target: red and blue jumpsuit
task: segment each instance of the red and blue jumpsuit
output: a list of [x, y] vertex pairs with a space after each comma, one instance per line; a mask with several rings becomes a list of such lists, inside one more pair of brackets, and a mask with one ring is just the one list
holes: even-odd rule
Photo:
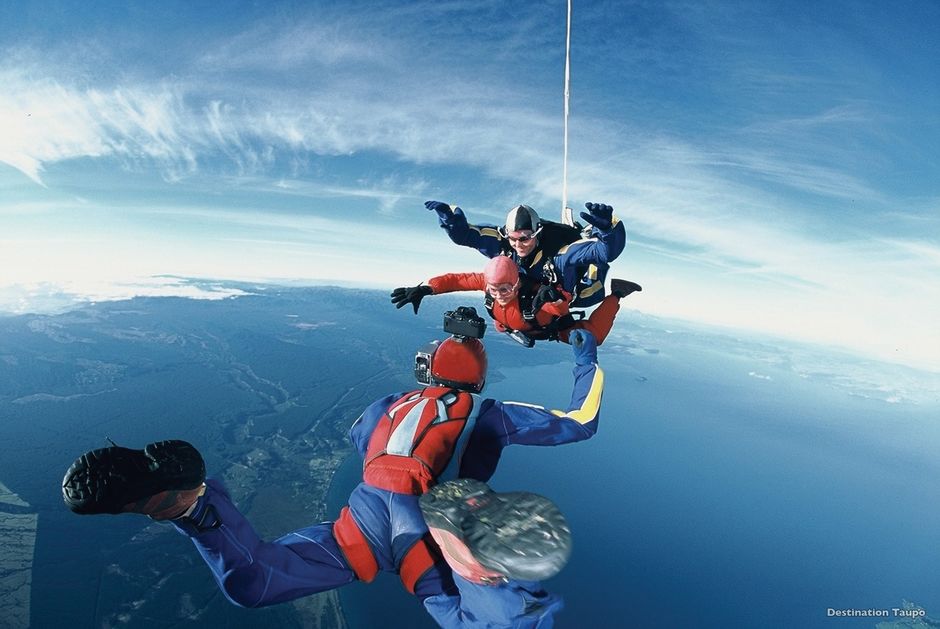
[[[189, 519], [174, 522], [179, 530], [190, 537], [228, 599], [239, 606], [258, 607], [279, 603], [342, 586], [358, 579], [369, 580], [380, 570], [400, 574], [406, 587], [422, 600], [424, 607], [442, 627], [550, 627], [563, 604], [560, 598], [543, 590], [537, 582], [510, 581], [501, 585], [478, 585], [464, 580], [436, 557], [415, 495], [393, 493], [361, 483], [353, 490], [339, 520], [303, 527], [269, 543], [262, 540], [234, 505], [220, 481], [209, 478], [207, 488]], [[473, 397], [476, 414], [472, 428], [458, 444], [450, 475], [487, 481], [495, 471], [503, 448], [510, 445], [556, 445], [588, 439], [596, 433], [604, 381], [603, 371], [596, 365], [596, 346], [591, 335], [581, 332], [587, 339], [575, 346], [574, 388], [567, 410], [549, 410], [540, 406]], [[371, 404], [351, 428], [350, 438], [361, 457], [365, 454], [371, 433], [386, 410], [406, 393], [394, 393]]]

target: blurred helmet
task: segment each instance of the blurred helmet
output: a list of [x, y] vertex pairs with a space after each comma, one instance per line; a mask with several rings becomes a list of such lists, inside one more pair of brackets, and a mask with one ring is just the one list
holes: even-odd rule
[[506, 234], [522, 230], [538, 231], [540, 224], [540, 218], [534, 209], [527, 205], [518, 205], [511, 209], [507, 215], [504, 229]]
[[486, 283], [494, 285], [509, 284], [516, 284], [519, 279], [519, 272], [517, 264], [514, 260], [506, 256], [501, 255], [493, 258], [488, 262], [484, 270], [484, 278]]
[[452, 337], [442, 341], [435, 341], [418, 352], [415, 359], [415, 377], [420, 384], [446, 386], [479, 394], [484, 385], [488, 363], [483, 344], [477, 338], [460, 338]]

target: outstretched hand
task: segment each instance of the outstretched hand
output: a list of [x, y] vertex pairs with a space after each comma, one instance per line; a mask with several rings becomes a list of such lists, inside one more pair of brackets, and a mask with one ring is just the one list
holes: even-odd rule
[[602, 232], [610, 231], [612, 225], [613, 208], [609, 205], [598, 203], [586, 202], [585, 206], [589, 212], [581, 212], [580, 215], [584, 220]]
[[586, 330], [582, 329], [577, 329], [570, 334], [569, 339], [573, 349], [575, 357], [575, 361], [577, 365], [588, 365], [597, 362], [597, 355], [596, 340], [592, 334]]
[[437, 214], [441, 227], [445, 227], [459, 225], [466, 223], [462, 208], [438, 201], [430, 200], [424, 204], [427, 209], [433, 211]]
[[430, 286], [420, 285], [413, 287], [403, 287], [395, 288], [391, 293], [391, 302], [399, 309], [409, 303], [413, 305], [414, 313], [417, 314], [421, 300], [427, 295], [433, 294], [433, 290]]
[[451, 210], [450, 205], [442, 202], [433, 200], [425, 201], [425, 207], [429, 210], [436, 211], [439, 215], [443, 213], [450, 213]]

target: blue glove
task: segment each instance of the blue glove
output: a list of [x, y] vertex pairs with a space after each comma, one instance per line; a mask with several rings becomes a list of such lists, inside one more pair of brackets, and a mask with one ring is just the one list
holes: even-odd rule
[[429, 210], [436, 211], [441, 226], [445, 226], [451, 223], [455, 213], [462, 213], [459, 207], [452, 211], [450, 205], [442, 202], [430, 200], [425, 202], [425, 207]]
[[575, 353], [575, 361], [577, 365], [589, 365], [597, 362], [597, 352], [596, 341], [593, 335], [586, 330], [582, 329], [574, 330], [569, 336], [569, 340]]
[[425, 207], [429, 210], [437, 212], [439, 216], [447, 214], [451, 214], [450, 205], [439, 201], [430, 200], [425, 202]]
[[605, 204], [586, 202], [585, 206], [589, 212], [581, 212], [580, 215], [584, 220], [602, 232], [606, 232], [610, 230], [612, 226], [612, 220], [613, 208]]
[[468, 222], [461, 208], [437, 201], [426, 201], [425, 207], [436, 212], [439, 220], [440, 226], [450, 232], [455, 232], [459, 233], [468, 228]]

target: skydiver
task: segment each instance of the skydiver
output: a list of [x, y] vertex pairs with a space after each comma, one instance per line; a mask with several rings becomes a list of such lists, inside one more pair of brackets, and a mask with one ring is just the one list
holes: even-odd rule
[[611, 279], [611, 294], [605, 297], [587, 320], [577, 320], [569, 311], [568, 302], [570, 295], [557, 288], [531, 282], [520, 276], [517, 264], [507, 256], [496, 256], [487, 263], [483, 273], [461, 273], [436, 276], [417, 286], [395, 288], [391, 294], [391, 301], [398, 309], [410, 303], [416, 315], [422, 299], [427, 295], [476, 290], [485, 292], [484, 304], [498, 331], [505, 333], [527, 347], [533, 347], [535, 340], [559, 340], [568, 344], [570, 333], [577, 329], [586, 329], [592, 333], [598, 345], [602, 344], [611, 329], [622, 298], [643, 288], [629, 280]]
[[[539, 406], [479, 398], [486, 379], [487, 357], [481, 341], [461, 335], [434, 342], [415, 356], [415, 374], [423, 389], [389, 395], [368, 406], [349, 431], [351, 441], [364, 462], [363, 478], [335, 522], [314, 524], [270, 542], [262, 541], [233, 503], [220, 480], [205, 478], [204, 462], [196, 448], [183, 441], [163, 441], [135, 450], [114, 446], [91, 451], [76, 459], [63, 479], [63, 498], [71, 510], [79, 514], [138, 513], [169, 522], [191, 539], [226, 597], [237, 606], [261, 607], [332, 589], [357, 580], [371, 581], [379, 571], [398, 573], [407, 589], [419, 597], [428, 612], [441, 627], [550, 627], [563, 600], [541, 588], [538, 575], [512, 569], [539, 561], [531, 548], [483, 560], [455, 523], [458, 511], [472, 520], [471, 506], [487, 502], [484, 483], [493, 475], [503, 448], [511, 444], [556, 445], [591, 438], [597, 430], [604, 375], [597, 363], [595, 339], [581, 329], [571, 336], [575, 360], [573, 393], [567, 410], [551, 411]], [[495, 512], [509, 518], [508, 530], [522, 530], [529, 524], [516, 509]], [[559, 532], [550, 522], [535, 532], [541, 539]], [[433, 421], [443, 413], [448, 421]]]
[[528, 205], [517, 205], [508, 212], [504, 226], [469, 224], [462, 208], [437, 201], [427, 201], [424, 206], [437, 214], [440, 225], [455, 244], [474, 248], [490, 258], [500, 255], [508, 255], [519, 265], [521, 273], [530, 281], [554, 286], [572, 294], [572, 307], [581, 308], [597, 304], [605, 297], [604, 286], [610, 262], [614, 261], [624, 249], [626, 242], [625, 226], [613, 213], [611, 205], [589, 202], [584, 204], [587, 210], [579, 215], [591, 226], [586, 238], [579, 228], [541, 219], [536, 211]]

